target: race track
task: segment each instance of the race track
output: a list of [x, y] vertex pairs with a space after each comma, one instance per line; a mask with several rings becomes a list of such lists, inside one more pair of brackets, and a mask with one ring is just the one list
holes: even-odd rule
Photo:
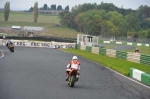
[[78, 57], [81, 64], [81, 70], [80, 72], [81, 76], [78, 82], [76, 83], [74, 88], [69, 87], [65, 79], [65, 70], [66, 66], [72, 57], [73, 55], [56, 49], [38, 48], [33, 48], [15, 47], [15, 52], [13, 53], [9, 52], [7, 48], [0, 46], [0, 50], [3, 50], [4, 54], [4, 57], [0, 58], [0, 99], [150, 99], [150, 90], [149, 88], [132, 81], [104, 67], [91, 62], [81, 57]]

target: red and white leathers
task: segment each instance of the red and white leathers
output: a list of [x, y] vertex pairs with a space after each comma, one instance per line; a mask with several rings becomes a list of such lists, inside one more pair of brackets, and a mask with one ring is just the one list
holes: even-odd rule
[[78, 73], [77, 72], [77, 76], [79, 76], [80, 64], [81, 63], [77, 60], [74, 60], [70, 61], [66, 68], [66, 75], [68, 78], [69, 73], [71, 70], [72, 69], [76, 69]]

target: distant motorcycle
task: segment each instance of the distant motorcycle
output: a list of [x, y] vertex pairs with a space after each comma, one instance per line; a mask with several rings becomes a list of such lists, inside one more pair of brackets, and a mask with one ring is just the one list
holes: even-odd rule
[[74, 87], [76, 80], [77, 82], [79, 78], [77, 76], [77, 71], [78, 70], [74, 69], [70, 71], [69, 76], [69, 80], [68, 84], [70, 87]]
[[8, 47], [8, 48], [10, 52], [14, 52], [14, 45], [12, 44], [11, 43]]

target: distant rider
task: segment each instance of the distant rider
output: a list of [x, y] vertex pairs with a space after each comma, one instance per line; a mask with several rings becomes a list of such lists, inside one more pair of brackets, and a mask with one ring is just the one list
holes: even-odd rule
[[9, 39], [7, 43], [6, 44], [6, 45], [9, 49], [10, 44], [13, 44], [13, 41], [12, 43]]
[[72, 60], [70, 61], [66, 68], [66, 78], [67, 76], [66, 80], [67, 82], [69, 77], [69, 73], [72, 69], [76, 69], [77, 71], [77, 77], [79, 77], [80, 63], [78, 60], [77, 56], [73, 56]]
[[137, 47], [135, 50], [135, 53], [140, 53], [140, 52]]

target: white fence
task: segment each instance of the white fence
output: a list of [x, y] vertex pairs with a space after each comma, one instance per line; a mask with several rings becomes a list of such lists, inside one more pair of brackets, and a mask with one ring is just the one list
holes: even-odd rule
[[22, 29], [29, 31], [44, 31], [46, 29], [43, 27], [38, 27], [28, 26], [24, 26], [24, 28]]

